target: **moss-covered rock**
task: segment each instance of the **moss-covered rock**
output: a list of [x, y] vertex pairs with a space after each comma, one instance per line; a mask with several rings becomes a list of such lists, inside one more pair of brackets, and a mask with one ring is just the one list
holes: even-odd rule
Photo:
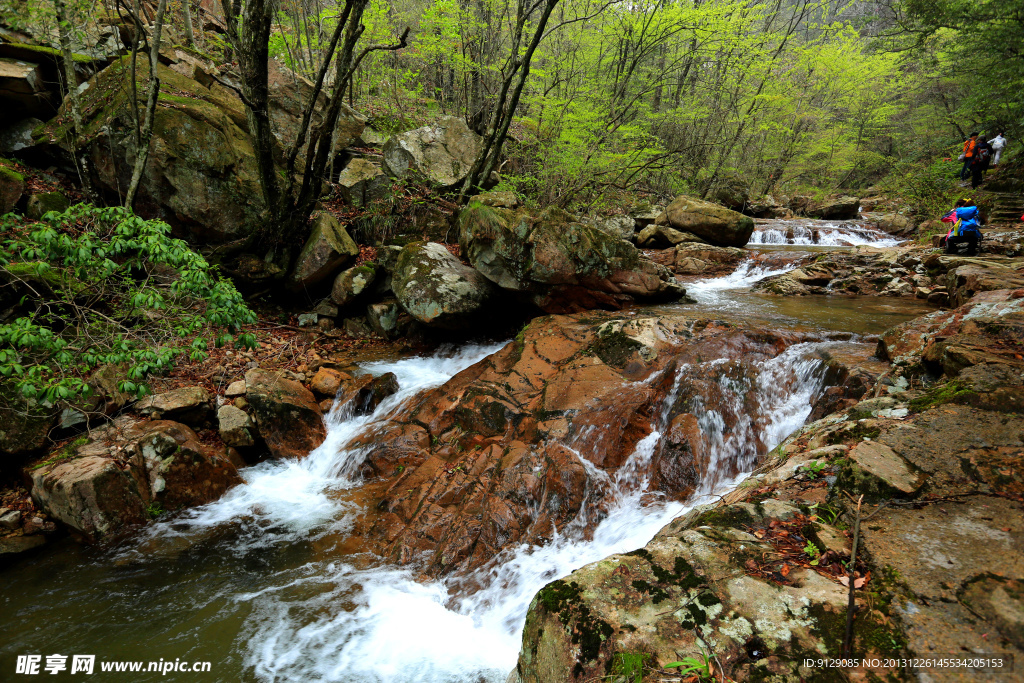
[[377, 273], [377, 268], [370, 262], [344, 270], [338, 274], [334, 281], [331, 293], [331, 299], [339, 306], [344, 306], [353, 302], [363, 294], [376, 281]]
[[464, 254], [478, 271], [501, 288], [530, 296], [534, 303], [548, 312], [562, 312], [592, 308], [615, 308], [631, 300], [672, 300], [680, 298], [686, 293], [669, 271], [646, 258], [631, 244], [610, 233], [576, 221], [563, 211], [551, 208], [535, 216], [473, 202], [460, 215], [460, 243]]
[[496, 294], [495, 286], [477, 271], [463, 264], [441, 244], [430, 242], [416, 242], [406, 246], [399, 255], [393, 276], [392, 288], [402, 308], [418, 321], [431, 326], [447, 329], [464, 329], [476, 321]]
[[667, 208], [663, 217], [659, 217], [658, 223], [666, 224], [677, 230], [694, 234], [710, 244], [726, 247], [744, 247], [755, 229], [753, 219], [730, 209], [708, 202], [684, 196], [680, 196], [671, 202]]
[[17, 203], [21, 198], [24, 193], [26, 185], [24, 177], [12, 168], [7, 167], [0, 161], [0, 216], [13, 211]]
[[62, 193], [56, 192], [49, 192], [31, 195], [27, 203], [26, 212], [27, 217], [31, 219], [38, 220], [51, 211], [59, 213], [66, 211], [69, 206], [68, 200]]

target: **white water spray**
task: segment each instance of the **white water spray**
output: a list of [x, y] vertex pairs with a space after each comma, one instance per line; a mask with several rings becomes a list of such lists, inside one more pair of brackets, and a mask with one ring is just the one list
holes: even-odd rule
[[901, 241], [881, 231], [861, 225], [845, 223], [836, 223], [817, 221], [813, 223], [801, 221], [774, 220], [769, 224], [763, 224], [756, 227], [747, 245], [788, 245], [848, 246], [868, 245], [878, 247], [890, 247], [898, 245]]
[[[317, 561], [269, 578], [270, 588], [233, 598], [254, 605], [244, 634], [246, 663], [262, 681], [393, 681], [456, 682], [503, 681], [518, 657], [522, 628], [531, 599], [545, 584], [591, 562], [643, 546], [673, 518], [736, 484], [742, 476], [724, 481], [721, 472], [749, 470], [758, 454], [749, 442], [750, 433], [759, 429], [760, 440], [771, 448], [807, 419], [812, 395], [820, 389], [820, 360], [807, 356], [813, 345], [795, 345], [777, 358], [763, 362], [751, 387], [725, 387], [731, 391], [757, 390], [766, 415], [741, 429], [742, 434], [723, 438], [719, 422], [709, 411], [698, 416], [714, 449], [711, 471], [699, 494], [685, 504], [677, 502], [641, 503], [649, 483], [640, 475], [656, 450], [680, 381], [686, 381], [687, 365], [677, 371], [676, 382], [653, 432], [637, 444], [627, 463], [613, 479], [593, 472], [594, 484], [611, 489], [612, 505], [589, 539], [574, 523], [545, 545], [512, 547], [471, 579], [482, 588], [470, 594], [451, 597], [451, 585], [443, 581], [420, 582], [411, 570], [380, 567], [364, 570], [346, 562]], [[354, 433], [350, 421], [331, 423], [332, 442], [336, 432]], [[376, 371], [395, 370], [395, 364], [374, 364]], [[339, 482], [326, 476], [324, 486], [336, 486]]]

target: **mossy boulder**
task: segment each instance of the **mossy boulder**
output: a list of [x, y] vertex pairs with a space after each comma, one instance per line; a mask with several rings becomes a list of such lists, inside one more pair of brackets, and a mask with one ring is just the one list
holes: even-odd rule
[[49, 192], [31, 195], [27, 203], [26, 212], [27, 217], [34, 220], [38, 220], [51, 211], [59, 213], [66, 211], [69, 206], [68, 200], [62, 193], [56, 192]]
[[629, 301], [640, 300], [650, 301], [678, 299], [686, 293], [669, 271], [646, 258], [631, 244], [611, 234], [577, 221], [561, 210], [550, 208], [536, 216], [473, 202], [460, 215], [460, 243], [463, 253], [474, 267], [488, 279], [503, 289], [529, 296], [534, 303], [545, 311], [557, 313], [592, 308], [616, 308]]
[[444, 116], [428, 126], [405, 132], [393, 137], [386, 142], [382, 150], [384, 168], [389, 174], [397, 177], [414, 176], [443, 187], [454, 187], [465, 179], [482, 147], [482, 138], [470, 130], [462, 118]]
[[737, 212], [719, 205], [685, 196], [680, 196], [671, 202], [662, 216], [657, 219], [659, 224], [666, 224], [677, 230], [694, 234], [710, 244], [726, 247], [744, 247], [755, 229], [753, 219]]
[[12, 212], [24, 193], [26, 185], [24, 177], [15, 170], [0, 163], [0, 215]]
[[341, 223], [330, 214], [321, 213], [314, 220], [311, 233], [297, 259], [287, 283], [290, 289], [299, 291], [315, 286], [331, 277], [344, 265], [359, 255], [359, 248]]
[[418, 321], [430, 326], [453, 330], [466, 329], [483, 313], [496, 294], [495, 286], [478, 271], [462, 263], [441, 244], [430, 242], [415, 242], [406, 246], [399, 255], [393, 275], [392, 288], [401, 307]]
[[338, 274], [334, 281], [331, 293], [331, 300], [339, 306], [344, 306], [350, 304], [362, 295], [376, 281], [377, 273], [376, 267], [372, 264], [367, 263], [347, 269]]
[[[153, 137], [135, 208], [142, 215], [159, 217], [173, 226], [179, 234], [207, 244], [243, 241], [264, 227], [265, 208], [244, 106], [234, 91], [209, 78], [206, 85], [161, 63], [156, 70], [162, 86], [153, 121]], [[148, 61], [140, 54], [136, 72], [135, 102], [132, 95], [130, 57], [121, 57], [88, 81], [80, 95], [84, 128], [76, 139], [67, 105], [34, 136], [42, 151], [70, 170], [73, 154], [87, 157], [95, 186], [116, 198], [129, 186], [136, 155], [133, 106], [144, 112], [149, 70]], [[296, 118], [308, 83], [300, 78], [280, 74], [283, 67], [271, 62], [271, 117], [275, 139], [274, 157], [279, 161], [298, 128]], [[345, 114], [341, 144], [348, 144], [363, 124], [352, 115]]]
[[21, 462], [25, 457], [47, 445], [49, 433], [56, 423], [58, 413], [52, 406], [40, 404], [39, 402], [22, 398], [11, 382], [0, 383], [0, 409], [5, 417], [0, 422], [0, 471]]

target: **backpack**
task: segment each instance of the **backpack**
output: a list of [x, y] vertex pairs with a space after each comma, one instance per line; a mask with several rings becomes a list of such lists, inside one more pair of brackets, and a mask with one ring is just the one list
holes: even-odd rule
[[989, 162], [991, 151], [989, 147], [983, 145], [977, 147], [975, 150], [974, 159], [974, 163], [979, 164], [986, 164]]

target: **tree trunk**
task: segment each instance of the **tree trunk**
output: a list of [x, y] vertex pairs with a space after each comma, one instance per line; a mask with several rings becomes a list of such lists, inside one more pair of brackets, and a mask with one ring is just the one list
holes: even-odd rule
[[153, 33], [150, 43], [149, 65], [150, 73], [147, 91], [147, 99], [145, 117], [139, 141], [136, 148], [136, 157], [132, 177], [125, 200], [125, 207], [132, 208], [145, 166], [148, 160], [150, 142], [152, 135], [153, 122], [160, 86], [158, 75], [159, 53], [164, 16], [167, 0], [160, 0], [154, 22]]
[[54, 0], [54, 5], [58, 27], [59, 41], [61, 49], [64, 83], [66, 92], [72, 115], [74, 140], [70, 146], [75, 165], [80, 181], [88, 194], [91, 194], [91, 183], [87, 169], [83, 168], [84, 160], [79, 158], [77, 147], [81, 139], [83, 124], [79, 99], [78, 85], [74, 65], [74, 57], [71, 42], [70, 23], [63, 0]]

